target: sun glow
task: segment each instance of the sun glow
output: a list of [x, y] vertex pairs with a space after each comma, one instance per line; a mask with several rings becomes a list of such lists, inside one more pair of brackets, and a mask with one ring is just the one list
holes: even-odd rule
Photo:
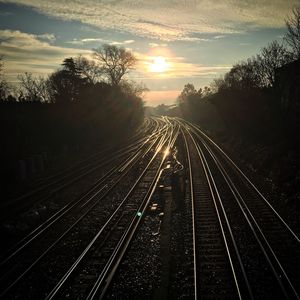
[[169, 64], [167, 63], [165, 58], [161, 56], [156, 56], [158, 57], [153, 57], [153, 60], [149, 66], [149, 70], [152, 72], [161, 73], [167, 71], [169, 67]]

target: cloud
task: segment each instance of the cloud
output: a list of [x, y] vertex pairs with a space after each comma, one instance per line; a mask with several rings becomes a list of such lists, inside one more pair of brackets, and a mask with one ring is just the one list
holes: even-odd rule
[[225, 38], [225, 35], [218, 35], [213, 37], [215, 38], [213, 39], [220, 39]]
[[50, 42], [54, 42], [56, 39], [55, 35], [54, 34], [44, 33], [46, 34], [37, 35], [37, 39], [38, 38], [42, 40], [45, 40]]
[[166, 47], [169, 46], [165, 43], [158, 43], [160, 44], [156, 43], [149, 43], [149, 46], [152, 48], [162, 47]]
[[182, 41], [193, 42], [209, 42], [213, 40], [211, 39], [203, 38], [193, 37], [182, 37], [178, 40]]
[[119, 46], [131, 44], [135, 42], [134, 40], [116, 41], [108, 40], [100, 38], [86, 38], [82, 39], [74, 39], [70, 41], [69, 41], [66, 43], [77, 45], [81, 45], [93, 43], [99, 43], [113, 45], [117, 45]]
[[90, 43], [95, 43], [97, 42], [106, 43], [106, 40], [105, 40], [101, 38], [92, 38], [76, 39], [76, 38], [70, 41], [67, 41], [67, 43], [77, 45], [82, 45]]
[[291, 10], [293, 6], [299, 5], [299, 0], [255, 0], [251, 1], [239, 0], [187, 0], [183, 1], [177, 0], [151, 0], [107, 0], [103, 1], [93, 0], [78, 0], [73, 2], [58, 0], [7, 0], [3, 2], [7, 2], [21, 4], [29, 6], [45, 14], [67, 20], [74, 20], [103, 29], [117, 30], [145, 37], [159, 39], [167, 41], [180, 40], [193, 42], [196, 39], [195, 34], [207, 33], [214, 33], [218, 36], [250, 30], [261, 27], [276, 28], [284, 26], [284, 19]]
[[4, 56], [5, 74], [9, 81], [12, 82], [16, 81], [17, 75], [21, 73], [28, 72], [38, 75], [43, 75], [52, 72], [60, 66], [64, 58], [81, 54], [87, 56], [91, 55], [91, 51], [72, 48], [66, 48], [55, 46], [49, 43], [55, 38], [52, 34], [35, 35], [18, 31], [6, 30], [0, 30], [0, 54]]
[[134, 40], [127, 40], [120, 42], [116, 41], [110, 42], [107, 44], [114, 45], [126, 45], [131, 44], [135, 42]]

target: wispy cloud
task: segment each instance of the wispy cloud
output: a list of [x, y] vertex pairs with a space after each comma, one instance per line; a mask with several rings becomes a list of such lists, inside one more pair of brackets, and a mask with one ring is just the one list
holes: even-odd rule
[[67, 43], [77, 45], [82, 45], [92, 43], [98, 42], [102, 43], [106, 43], [106, 40], [105, 40], [101, 38], [92, 38], [76, 39], [76, 38], [70, 41], [67, 41]]
[[224, 35], [218, 35], [213, 37], [215, 38], [213, 39], [221, 39], [227, 37]]
[[292, 6], [299, 5], [299, 0], [255, 0], [251, 1], [239, 0], [224, 0], [220, 1], [204, 0], [189, 0], [181, 1], [167, 0], [163, 1], [159, 0], [141, 0], [137, 1], [133, 0], [125, 0], [121, 1], [111, 0], [100, 1], [96, 0], [78, 0], [73, 2], [57, 0], [46, 0], [42, 1], [38, 0], [0, 0], [2, 2], [16, 3], [30, 6], [45, 14], [61, 18], [65, 20], [77, 20], [83, 23], [95, 26], [99, 28], [118, 30], [149, 38], [154, 38], [169, 41], [174, 40], [195, 41], [195, 34], [208, 33], [216, 33], [216, 38], [226, 34], [240, 32], [259, 27], [280, 27], [284, 26], [284, 19], [291, 10]]
[[131, 44], [135, 42], [134, 40], [115, 41], [103, 39], [104, 38], [84, 38], [82, 39], [74, 39], [70, 41], [67, 41], [67, 43], [77, 45], [82, 45], [96, 43], [106, 44], [113, 45], [123, 46]]
[[53, 42], [57, 39], [56, 38], [54, 34], [44, 33], [46, 34], [41, 34], [36, 36], [37, 38], [43, 40], [48, 41], [52, 43]]
[[108, 43], [111, 45], [127, 45], [131, 44], [135, 42], [134, 40], [126, 40], [121, 42], [115, 41]]
[[165, 47], [169, 46], [165, 43], [149, 43], [149, 47], [153, 48], [160, 47]]
[[53, 71], [61, 64], [64, 58], [81, 54], [87, 56], [91, 55], [91, 51], [72, 48], [67, 48], [55, 46], [49, 43], [54, 39], [54, 35], [48, 34], [38, 35], [30, 34], [18, 31], [6, 30], [0, 30], [0, 53], [4, 56], [5, 70], [5, 74], [10, 82], [16, 81], [17, 75], [24, 72], [30, 72], [35, 74], [44, 75]]
[[210, 42], [213, 40], [211, 39], [204, 38], [194, 37], [190, 37], [186, 36], [188, 37], [182, 37], [179, 39], [180, 41], [195, 42]]

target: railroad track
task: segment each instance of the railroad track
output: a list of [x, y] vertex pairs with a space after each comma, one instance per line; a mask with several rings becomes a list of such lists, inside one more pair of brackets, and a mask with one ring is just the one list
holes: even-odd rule
[[118, 268], [120, 265], [137, 232], [143, 216], [148, 208], [151, 198], [154, 193], [159, 182], [161, 176], [164, 170], [163, 166], [166, 160], [170, 153], [170, 149], [173, 148], [179, 132], [178, 128], [169, 122], [171, 129], [170, 136], [166, 145], [163, 156], [151, 182], [150, 187], [145, 195], [141, 204], [136, 212], [139, 212], [140, 214], [135, 213], [133, 218], [126, 230], [121, 241], [115, 249], [102, 273], [98, 276], [97, 280], [88, 295], [87, 299], [104, 299], [106, 296], [106, 294], [112, 284], [113, 280]]
[[[202, 132], [191, 124], [183, 124], [198, 150], [199, 157], [202, 161], [202, 168], [206, 168], [207, 180], [211, 186], [211, 194], [215, 193], [218, 204], [214, 203], [215, 211], [219, 210], [218, 216], [219, 220], [225, 219], [223, 233], [224, 241], [228, 246], [227, 260], [232, 264], [232, 276], [235, 280], [239, 298], [246, 298], [299, 299], [299, 268], [295, 268], [295, 264], [299, 266], [299, 240], [297, 236], [245, 175], [219, 147]], [[206, 295], [202, 288], [206, 285], [210, 291], [209, 285], [201, 284], [202, 278], [196, 275], [195, 294]], [[196, 186], [192, 185], [195, 197], [203, 200], [208, 196], [200, 195]], [[210, 213], [206, 214], [202, 209], [204, 222], [210, 223]], [[195, 247], [196, 266], [195, 270], [199, 269], [197, 262], [197, 251], [201, 248], [201, 244]], [[202, 243], [207, 252], [209, 247]], [[217, 264], [212, 268], [219, 270]], [[195, 237], [195, 245], [199, 244]], [[213, 286], [221, 287], [221, 283]], [[195, 232], [198, 230], [196, 221]], [[196, 165], [192, 162], [192, 169]], [[203, 261], [201, 255], [198, 260]], [[204, 268], [200, 266], [200, 273]], [[218, 278], [222, 282], [222, 275]], [[218, 293], [223, 293], [222, 288]], [[218, 244], [212, 246], [218, 248]], [[211, 268], [207, 275], [211, 274]], [[192, 178], [196, 176], [191, 173]], [[212, 289], [210, 293], [215, 294]], [[206, 185], [202, 184], [202, 189]]]
[[[101, 155], [92, 155], [96, 158], [94, 163], [90, 162], [91, 157], [87, 159], [89, 165], [83, 165], [79, 162], [80, 167], [71, 170], [67, 170], [63, 176], [50, 181], [34, 189], [29, 193], [21, 197], [11, 201], [9, 205], [1, 208], [0, 227], [2, 238], [7, 241], [0, 246], [0, 257], [4, 253], [11, 244], [20, 239], [35, 228], [41, 225], [49, 218], [57, 213], [66, 206], [70, 206], [70, 200], [85, 196], [90, 191], [96, 188], [113, 166], [117, 167], [132, 156], [143, 146], [155, 139], [155, 135], [161, 134], [156, 122], [152, 121], [155, 125], [153, 128], [154, 131], [139, 139], [133, 144], [132, 143], [119, 150], [112, 153], [109, 156], [101, 158]], [[80, 186], [85, 191], [81, 194], [79, 188]], [[72, 188], [78, 183], [79, 186], [74, 189]], [[73, 195], [69, 196], [70, 191]]]
[[135, 135], [127, 141], [127, 145], [121, 148], [116, 146], [110, 147], [99, 152], [95, 153], [71, 166], [61, 171], [37, 181], [30, 187], [29, 191], [23, 194], [7, 200], [5, 203], [1, 204], [1, 211], [6, 213], [1, 213], [0, 215], [1, 221], [10, 218], [34, 205], [40, 204], [48, 200], [61, 190], [75, 183], [81, 179], [92, 173], [124, 158], [146, 141], [157, 133], [159, 133], [159, 123], [155, 119], [152, 123], [148, 122], [149, 128], [141, 130]]
[[192, 135], [191, 135], [183, 129], [182, 133], [185, 141], [185, 145], [187, 153], [187, 160], [189, 183], [191, 202], [191, 219], [193, 231], [192, 236], [193, 242], [194, 272], [193, 276], [194, 284], [194, 298], [208, 298], [213, 295], [217, 298], [230, 299], [238, 299], [240, 296], [240, 288], [236, 277], [237, 275], [232, 262], [232, 255], [228, 245], [235, 243], [234, 239], [229, 242], [225, 234], [227, 225], [223, 213], [218, 204], [218, 194], [211, 180], [210, 175], [199, 148]]
[[[80, 238], [84, 239], [84, 243], [87, 243], [87, 232], [84, 232], [84, 237], [81, 237], [82, 233], [78, 225], [78, 224], [90, 232], [90, 236], [94, 235], [96, 229], [90, 230], [89, 225], [96, 219], [97, 221], [97, 214], [99, 214], [99, 206], [96, 210], [96, 205], [99, 201], [99, 198], [92, 206], [89, 198], [85, 203], [89, 202], [90, 207], [86, 212], [82, 211], [78, 211], [78, 220], [74, 216], [74, 210], [70, 218], [70, 219], [74, 219], [72, 224], [70, 221], [63, 224], [69, 224], [69, 228], [64, 231], [60, 230], [60, 232], [65, 232], [59, 237], [56, 236], [49, 245], [53, 232], [57, 233], [57, 229], [47, 233], [47, 236], [42, 229], [43, 237], [42, 243], [40, 239], [33, 249], [39, 248], [39, 254], [33, 253], [30, 250], [30, 255], [35, 255], [35, 259], [28, 264], [28, 249], [24, 255], [25, 259], [21, 257], [17, 257], [18, 262], [22, 262], [20, 267], [15, 265], [15, 259], [25, 247], [28, 248], [27, 241], [13, 252], [7, 259], [3, 261], [3, 265], [5, 265], [8, 273], [5, 273], [1, 279], [1, 286], [6, 286], [7, 288], [3, 292], [3, 294], [9, 295], [9, 292], [13, 293], [17, 288], [16, 287], [25, 277], [30, 278], [31, 275], [35, 276], [36, 274], [43, 274], [43, 266], [41, 266], [42, 262], [45, 261], [45, 257], [54, 249], [59, 249], [57, 254], [61, 253], [61, 249], [58, 245], [64, 243], [68, 245], [72, 245], [72, 239], [80, 242]], [[105, 223], [105, 219], [109, 219], [112, 215], [112, 209], [117, 206], [118, 207], [122, 205], [117, 202], [123, 203], [127, 202], [120, 199], [116, 199], [123, 192], [125, 191], [115, 192], [115, 196], [110, 196], [110, 201], [107, 201], [107, 204], [102, 206], [105, 215], [101, 221]], [[157, 136], [156, 146], [155, 155], [153, 156], [151, 151], [152, 147], [147, 148], [149, 158], [146, 159], [147, 153], [140, 153], [139, 159], [146, 161], [150, 159], [148, 166], [160, 152], [161, 149], [167, 141], [168, 134], [166, 133], [161, 137]], [[132, 163], [128, 162], [122, 167], [120, 167], [118, 173], [121, 169], [122, 177], [126, 179], [126, 173], [125, 168], [129, 168], [138, 161], [137, 156], [132, 158]], [[135, 172], [141, 171], [145, 173], [149, 166], [145, 170], [145, 163], [144, 161]], [[72, 253], [69, 252], [65, 260], [71, 260]], [[73, 257], [77, 256], [78, 251], [73, 251]], [[50, 266], [47, 263], [47, 270], [51, 269], [51, 261]], [[117, 200], [116, 203], [111, 203], [112, 198], [113, 199]], [[9, 270], [11, 266], [8, 262], [12, 263], [12, 272]], [[27, 259], [27, 263], [25, 269], [23, 265]], [[77, 247], [82, 249], [81, 245], [76, 244]], [[41, 273], [40, 273], [35, 269], [40, 268]], [[141, 183], [142, 186], [145, 190], [145, 184]], [[56, 259], [56, 256], [52, 254], [52, 258]], [[41, 234], [36, 235], [34, 232], [34, 236], [41, 236]], [[109, 192], [105, 192], [102, 198]], [[116, 185], [119, 181], [114, 181]], [[31, 272], [34, 268], [36, 272]], [[45, 243], [44, 247], [40, 247]], [[44, 248], [41, 252], [40, 248]], [[81, 207], [86, 205], [84, 203]], [[28, 240], [32, 243], [31, 239]], [[113, 206], [110, 209], [109, 206]], [[102, 232], [104, 232], [103, 228]], [[56, 260], [55, 263], [57, 265]]]
[[[80, 198], [60, 210], [8, 251], [1, 264], [0, 284], [3, 288], [1, 296], [10, 299], [24, 298], [37, 299], [102, 299], [116, 295], [126, 295], [124, 289], [118, 290], [118, 279], [126, 280], [126, 270], [121, 268], [123, 273], [116, 276], [124, 260], [131, 266], [131, 270], [144, 267], [137, 264], [138, 260], [129, 257], [136, 252], [130, 250], [137, 236], [144, 236], [143, 244], [147, 245], [147, 234], [141, 230], [144, 217], [150, 212], [149, 203], [153, 203], [153, 196], [160, 197], [157, 188], [161, 178], [172, 187], [171, 173], [175, 164], [170, 155], [176, 142], [181, 141], [181, 154], [185, 175], [185, 188], [184, 201], [177, 203], [177, 209], [184, 207], [189, 213], [183, 218], [188, 224], [184, 230], [185, 237], [181, 248], [188, 254], [184, 256], [186, 261], [181, 262], [184, 269], [181, 275], [168, 278], [184, 278], [180, 287], [173, 289], [172, 295], [197, 299], [299, 299], [300, 277], [299, 263], [300, 257], [299, 238], [272, 206], [234, 162], [198, 127], [181, 119], [164, 117], [145, 122], [145, 127], [154, 130], [145, 138], [140, 140], [120, 164], [109, 169], [91, 190]], [[162, 291], [156, 291], [155, 295], [167, 295], [167, 287]], [[171, 202], [175, 192], [165, 192]], [[159, 245], [160, 229], [154, 233]], [[169, 211], [169, 220], [173, 212]], [[39, 286], [33, 283], [39, 281]], [[170, 202], [166, 207], [171, 208]], [[142, 276], [143, 272], [137, 272]]]
[[79, 198], [72, 201], [63, 206], [47, 219], [23, 238], [14, 245], [9, 248], [4, 255], [7, 259], [2, 259], [2, 263], [9, 259], [26, 246], [40, 235], [43, 233], [57, 222], [61, 220], [66, 214], [71, 212], [71, 210], [79, 206], [82, 208], [92, 201], [96, 196], [103, 195], [112, 189], [123, 178], [134, 164], [136, 159], [137, 159], [142, 155], [146, 155], [150, 151], [151, 147], [155, 144], [156, 140], [152, 141], [149, 145], [143, 144], [130, 157], [123, 161], [118, 165], [114, 166], [105, 173], [101, 178], [97, 180], [96, 184], [79, 197]]

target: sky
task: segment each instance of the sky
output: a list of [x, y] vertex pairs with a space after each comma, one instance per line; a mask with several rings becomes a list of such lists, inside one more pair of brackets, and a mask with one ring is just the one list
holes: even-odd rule
[[144, 83], [149, 89], [145, 96], [146, 105], [170, 104], [174, 102], [186, 83], [193, 83], [197, 89], [211, 83], [214, 78], [218, 78], [228, 71], [233, 64], [258, 53], [260, 49], [275, 39], [281, 40], [286, 31], [284, 19], [289, 15], [293, 7], [300, 5], [300, 0], [99, 0], [30, 0], [4, 1], [0, 0], [0, 55], [4, 55], [5, 74], [8, 81], [13, 84], [18, 84], [18, 74], [29, 72], [37, 76], [45, 76], [60, 67], [64, 57], [75, 57], [80, 54], [92, 58], [93, 49], [109, 44], [125, 48], [133, 52], [139, 60], [135, 68], [129, 75], [128, 79]]

